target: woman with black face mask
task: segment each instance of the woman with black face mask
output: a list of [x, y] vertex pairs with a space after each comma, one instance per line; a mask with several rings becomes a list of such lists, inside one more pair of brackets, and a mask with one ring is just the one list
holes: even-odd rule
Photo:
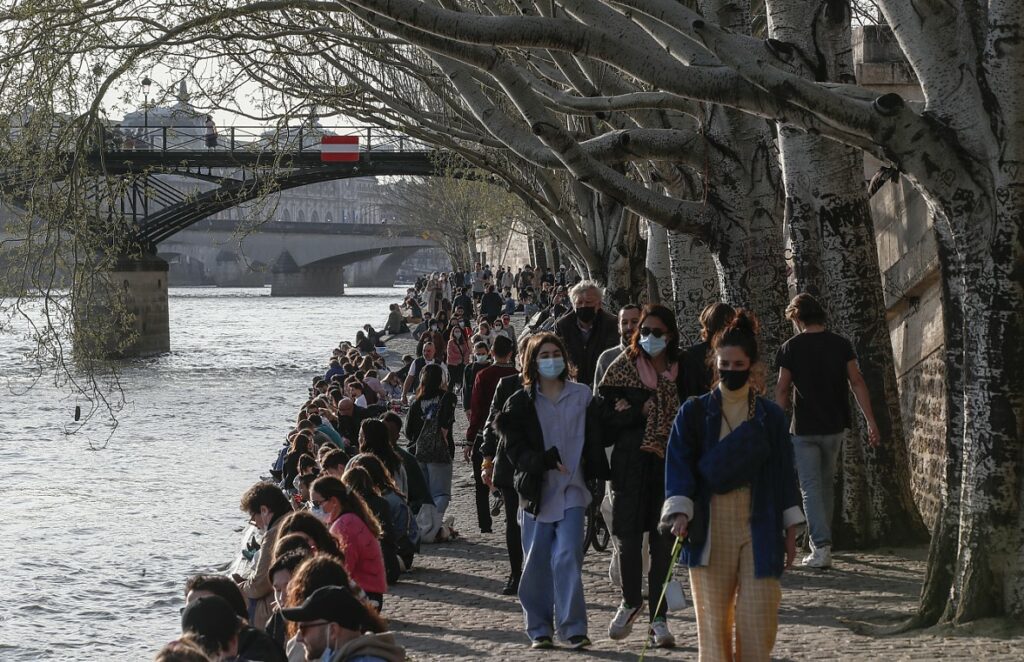
[[734, 319], [713, 339], [720, 385], [709, 393], [686, 401], [675, 420], [666, 451], [666, 497], [660, 521], [684, 542], [682, 557], [690, 568], [690, 582], [697, 623], [700, 660], [734, 659], [733, 640], [745, 659], [768, 660], [775, 641], [781, 597], [779, 577], [794, 561], [796, 526], [804, 521], [794, 465], [794, 455], [785, 414], [776, 404], [756, 394], [750, 382], [751, 370], [759, 364], [758, 322], [752, 313], [738, 308]]

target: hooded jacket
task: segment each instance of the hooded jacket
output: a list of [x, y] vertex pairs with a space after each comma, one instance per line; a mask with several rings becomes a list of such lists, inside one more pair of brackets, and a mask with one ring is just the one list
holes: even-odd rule
[[330, 662], [404, 662], [406, 657], [404, 648], [397, 644], [393, 633], [388, 632], [378, 634], [368, 633], [347, 642], [331, 656]]

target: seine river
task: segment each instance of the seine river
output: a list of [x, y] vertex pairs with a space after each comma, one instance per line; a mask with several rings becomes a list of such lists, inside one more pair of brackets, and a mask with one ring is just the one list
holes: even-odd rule
[[382, 327], [389, 303], [399, 300], [402, 289], [354, 289], [340, 299], [272, 299], [267, 290], [174, 288], [170, 292], [171, 354], [123, 365], [122, 384], [128, 404], [111, 439], [103, 424], [92, 425], [72, 436], [64, 433], [82, 399], [42, 377], [30, 390], [32, 365], [25, 357], [29, 342], [9, 335], [0, 336], [0, 551], [0, 660], [145, 660], [178, 635], [185, 577], [193, 573], [219, 571], [232, 558], [245, 517], [239, 510], [239, 496], [271, 463], [315, 373], [323, 373], [332, 348], [342, 339], [350, 339], [365, 322]]

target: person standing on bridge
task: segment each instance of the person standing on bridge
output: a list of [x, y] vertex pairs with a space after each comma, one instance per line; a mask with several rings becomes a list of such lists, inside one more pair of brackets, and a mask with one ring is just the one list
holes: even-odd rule
[[218, 145], [218, 134], [216, 125], [211, 115], [207, 115], [205, 121], [205, 143], [208, 150], [211, 151], [216, 149]]

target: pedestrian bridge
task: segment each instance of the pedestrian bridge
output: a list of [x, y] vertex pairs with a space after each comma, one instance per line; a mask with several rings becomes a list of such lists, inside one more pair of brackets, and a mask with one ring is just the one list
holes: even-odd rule
[[[155, 254], [157, 245], [204, 219], [232, 207], [277, 192], [314, 183], [363, 176], [427, 176], [437, 174], [440, 153], [405, 136], [372, 127], [325, 127], [317, 125], [314, 129], [299, 127], [269, 130], [264, 127], [229, 127], [218, 134], [216, 146], [207, 147], [203, 127], [167, 126], [129, 130], [109, 130], [103, 135], [102, 148], [89, 153], [87, 161], [99, 173], [122, 180], [118, 196], [103, 195], [100, 216], [130, 220], [138, 230], [138, 242], [145, 251]], [[345, 152], [336, 151], [336, 145], [326, 141], [346, 139]]]
[[[124, 305], [133, 317], [135, 335], [127, 348], [115, 335], [101, 340], [109, 353], [124, 356], [158, 354], [169, 350], [169, 323], [167, 288], [168, 264], [159, 254], [172, 258], [197, 249], [198, 237], [178, 236], [190, 230], [209, 246], [203, 258], [211, 263], [230, 261], [263, 264], [271, 271], [275, 296], [336, 296], [344, 293], [344, 267], [368, 260], [375, 261], [377, 271], [384, 279], [416, 250], [437, 244], [430, 236], [401, 227], [324, 224], [319, 228], [295, 227], [302, 224], [268, 223], [239, 237], [236, 228], [214, 223], [198, 226], [204, 219], [234, 206], [284, 190], [315, 183], [362, 176], [427, 176], [439, 173], [439, 153], [400, 134], [372, 127], [232, 127], [221, 129], [213, 145], [203, 126], [104, 127], [88, 152], [67, 155], [67, 164], [54, 163], [54, 183], [68, 176], [72, 163], [86, 163], [85, 179], [92, 179], [91, 198], [99, 235], [108, 227], [131, 228], [134, 235], [123, 244], [110, 242], [119, 259], [109, 274], [105, 297], [116, 296], [122, 303], [116, 306], [101, 297], [78, 306], [89, 313], [81, 319], [99, 318]], [[18, 172], [7, 172], [0, 180], [0, 191], [14, 205], [35, 182], [21, 180]]]

